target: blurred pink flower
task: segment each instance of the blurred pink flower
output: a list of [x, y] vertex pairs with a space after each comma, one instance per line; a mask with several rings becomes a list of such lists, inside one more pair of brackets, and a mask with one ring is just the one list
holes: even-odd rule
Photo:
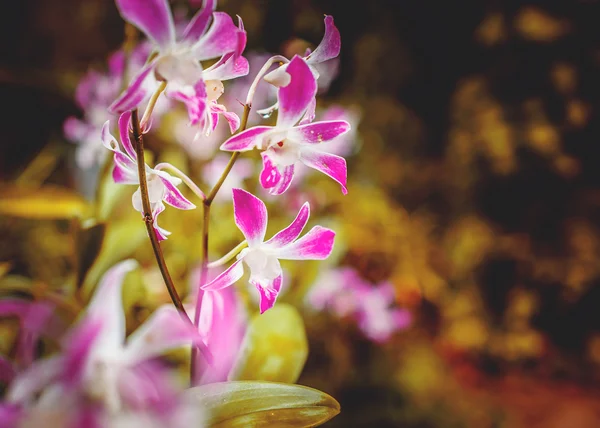
[[[168, 350], [191, 344], [206, 349], [202, 339], [192, 324], [184, 320], [172, 305], [161, 307], [125, 341], [125, 318], [122, 307], [121, 288], [125, 274], [136, 266], [134, 261], [125, 261], [110, 269], [104, 276], [83, 316], [67, 334], [62, 345], [62, 353], [36, 362], [26, 371], [18, 375], [9, 387], [3, 409], [13, 409], [11, 415], [19, 420], [19, 426], [38, 426], [43, 423], [47, 426], [88, 426], [105, 427], [124, 426], [187, 426], [202, 418], [199, 409], [191, 409], [180, 399], [179, 392], [171, 383], [165, 368], [154, 359]], [[175, 425], [183, 413], [190, 417]], [[153, 425], [141, 422], [154, 419]]]
[[[215, 201], [222, 202], [231, 202], [232, 189], [244, 187], [243, 181], [247, 178], [251, 177], [255, 170], [253, 161], [249, 159], [238, 159], [231, 170], [229, 174], [223, 183], [221, 188], [215, 197]], [[221, 176], [231, 157], [221, 153], [216, 156], [212, 161], [204, 165], [202, 172], [202, 178], [209, 186], [213, 187]]]
[[361, 278], [357, 271], [348, 266], [328, 271], [321, 275], [307, 295], [307, 303], [314, 309], [320, 311], [327, 310], [339, 318], [350, 318], [355, 320], [359, 328], [366, 337], [377, 343], [383, 343], [389, 340], [395, 332], [407, 328], [413, 319], [409, 311], [394, 306], [395, 299], [393, 285], [387, 281], [379, 284], [372, 284]]

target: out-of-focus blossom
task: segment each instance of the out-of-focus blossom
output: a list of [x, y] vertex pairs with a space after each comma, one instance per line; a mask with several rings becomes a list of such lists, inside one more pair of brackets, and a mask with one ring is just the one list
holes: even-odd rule
[[[159, 239], [164, 241], [170, 233], [157, 225], [157, 217], [165, 208], [164, 202], [178, 209], [188, 210], [196, 207], [183, 196], [176, 186], [180, 184], [182, 180], [163, 171], [153, 169], [145, 164], [149, 198], [154, 221], [154, 228]], [[114, 161], [113, 178], [115, 183], [139, 185], [138, 166], [138, 160], [129, 135], [129, 125], [131, 117], [131, 112], [125, 112], [120, 116], [118, 125], [122, 145], [125, 152], [123, 152], [117, 140], [111, 135], [109, 122], [105, 123], [102, 132], [102, 142], [105, 147], [114, 152]], [[132, 198], [133, 208], [142, 213], [143, 209], [140, 188], [138, 187]]]
[[122, 426], [196, 426], [202, 417], [200, 410], [182, 400], [178, 391], [170, 381], [166, 368], [156, 362], [155, 358], [169, 350], [190, 344], [204, 346], [201, 338], [192, 324], [184, 320], [172, 306], [161, 307], [125, 341], [125, 319], [122, 307], [121, 287], [125, 274], [136, 266], [133, 261], [124, 261], [106, 273], [84, 315], [67, 334], [62, 344], [62, 353], [37, 362], [15, 379], [9, 387], [3, 409], [21, 426], [29, 427], [40, 426], [60, 427], [77, 426], [109, 427]]
[[[319, 79], [320, 75], [318, 68], [324, 66], [328, 60], [335, 58], [339, 55], [341, 47], [341, 38], [332, 16], [325, 16], [325, 32], [322, 40], [314, 51], [307, 50], [306, 55], [302, 58], [309, 66], [311, 71], [316, 79]], [[284, 64], [266, 75], [263, 79], [277, 87], [283, 87], [289, 84], [290, 78], [286, 71], [288, 64]], [[332, 80], [333, 70], [321, 68], [327, 78], [324, 86], [328, 86]], [[332, 64], [337, 68], [337, 64]]]
[[18, 318], [20, 325], [20, 332], [15, 356], [21, 368], [26, 368], [33, 362], [35, 350], [41, 335], [46, 334], [54, 336], [57, 332], [58, 321], [53, 315], [54, 306], [46, 302], [42, 301], [36, 302], [32, 302], [16, 299], [4, 299], [0, 301], [0, 317], [14, 317]]
[[[102, 127], [105, 122], [116, 117], [108, 111], [110, 105], [118, 95], [124, 79], [138, 72], [143, 67], [150, 52], [150, 47], [148, 43], [142, 43], [132, 51], [127, 58], [122, 50], [116, 52], [109, 58], [107, 74], [91, 69], [81, 80], [75, 92], [75, 101], [83, 112], [83, 118], [69, 117], [64, 124], [64, 133], [67, 139], [78, 145], [76, 153], [76, 164], [83, 169], [87, 169], [103, 163], [106, 153], [100, 143], [100, 139]], [[165, 112], [168, 106], [167, 102], [160, 100], [155, 107], [155, 120]], [[148, 94], [152, 91], [153, 87], [147, 87]], [[147, 97], [139, 102], [143, 103], [147, 101]], [[151, 82], [144, 83], [151, 86]]]
[[[198, 125], [203, 133], [208, 134], [214, 130], [220, 113], [229, 121], [232, 132], [239, 127], [239, 118], [217, 102], [224, 89], [222, 81], [248, 74], [248, 61], [241, 55], [246, 45], [246, 34], [240, 19], [239, 29], [225, 12], [213, 12], [216, 7], [216, 0], [206, 0], [203, 6], [187, 25], [181, 36], [177, 37], [171, 11], [167, 0], [116, 0], [117, 6], [123, 18], [141, 30], [152, 42], [156, 55], [137, 75], [126, 90], [110, 107], [113, 112], [122, 112], [138, 106], [141, 100], [147, 96], [147, 81], [164, 81], [168, 83], [166, 91], [168, 96], [185, 104], [191, 124]], [[221, 57], [212, 67], [203, 70], [199, 62]]]
[[[198, 352], [197, 359], [198, 371], [193, 381], [194, 385], [199, 385], [230, 380], [229, 376], [240, 351], [242, 342], [246, 331], [247, 317], [243, 306], [239, 300], [233, 287], [229, 287], [218, 290], [199, 290], [201, 303], [200, 305], [199, 332], [210, 353], [213, 361], [209, 364], [203, 355]], [[187, 313], [194, 314], [193, 310]]]
[[221, 274], [208, 284], [201, 287], [206, 290], [218, 290], [226, 287], [236, 282], [242, 277], [244, 270], [242, 261], [246, 263], [250, 270], [250, 283], [256, 287], [260, 294], [260, 312], [262, 313], [273, 306], [281, 288], [282, 282], [282, 269], [278, 260], [323, 260], [329, 256], [333, 248], [335, 232], [329, 229], [319, 226], [315, 226], [306, 234], [298, 239], [308, 221], [310, 210], [308, 203], [304, 204], [294, 221], [286, 228], [277, 233], [269, 241], [264, 241], [267, 225], [267, 212], [265, 204], [259, 199], [245, 190], [239, 189], [233, 189], [234, 216], [236, 225], [242, 232], [248, 243], [248, 248], [243, 249], [237, 257], [237, 261]]
[[263, 169], [260, 175], [261, 185], [273, 194], [280, 194], [289, 188], [294, 175], [295, 163], [301, 162], [310, 167], [318, 170], [332, 178], [341, 185], [343, 194], [347, 194], [346, 183], [346, 162], [342, 157], [321, 151], [318, 147], [320, 143], [332, 140], [350, 129], [350, 125], [342, 120], [307, 123], [296, 125], [309, 110], [317, 89], [316, 81], [308, 65], [300, 57], [295, 56], [284, 71], [292, 77], [288, 85], [279, 89], [278, 96], [279, 110], [276, 126], [256, 126], [233, 136], [222, 145], [221, 149], [227, 151], [247, 151], [255, 148], [262, 149]]
[[[221, 187], [220, 191], [216, 195], [215, 200], [222, 202], [231, 201], [232, 189], [239, 188], [243, 187], [243, 181], [252, 175], [255, 169], [253, 160], [248, 159], [239, 159], [234, 165]], [[231, 157], [224, 154], [219, 154], [210, 162], [205, 165], [202, 170], [202, 174], [204, 181], [213, 187], [221, 176]]]
[[355, 320], [362, 333], [371, 340], [378, 343], [383, 343], [389, 340], [394, 333], [407, 327], [411, 322], [411, 314], [406, 310], [394, 307], [394, 289], [392, 283], [384, 282], [374, 285], [361, 278], [357, 271], [349, 267], [336, 269], [331, 270], [321, 275], [307, 296], [307, 303], [314, 309], [321, 311], [325, 310], [329, 311], [339, 318], [351, 318]]

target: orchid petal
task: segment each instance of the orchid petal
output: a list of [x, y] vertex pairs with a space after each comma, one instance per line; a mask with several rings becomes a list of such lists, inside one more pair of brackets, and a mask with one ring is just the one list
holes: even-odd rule
[[339, 121], [325, 121], [305, 124], [295, 127], [288, 131], [288, 138], [289, 138], [300, 143], [317, 144], [329, 141], [349, 131], [351, 126], [345, 121], [341, 120]]
[[204, 70], [203, 75], [204, 80], [220, 80], [218, 81], [228, 80], [247, 75], [249, 72], [249, 64], [247, 59], [241, 56], [237, 57], [232, 53], [231, 53], [224, 56], [216, 63], [208, 69]]
[[196, 206], [186, 198], [185, 198], [181, 192], [169, 179], [159, 176], [166, 189], [166, 191], [163, 197], [163, 201], [172, 206], [176, 208], [184, 210], [188, 210], [196, 208]]
[[277, 119], [277, 127], [288, 128], [298, 123], [306, 111], [313, 98], [315, 97], [317, 89], [317, 83], [309, 67], [302, 58], [295, 56], [287, 66], [286, 71], [291, 77], [290, 83], [286, 86], [279, 89], [278, 95], [279, 111]]
[[155, 64], [153, 63], [146, 64], [137, 74], [127, 88], [109, 108], [109, 112], [113, 114], [118, 114], [128, 110], [131, 110], [139, 106], [140, 103], [147, 97], [149, 92], [148, 87], [145, 83], [147, 78], [149, 78], [152, 71], [153, 71]]
[[322, 62], [336, 57], [339, 55], [341, 47], [341, 39], [339, 31], [334, 24], [333, 16], [325, 16], [325, 33], [321, 42], [317, 47], [306, 59], [309, 64], [321, 63]]
[[301, 152], [300, 160], [306, 165], [319, 171], [325, 174], [333, 179], [341, 185], [343, 195], [348, 193], [346, 185], [347, 177], [347, 169], [345, 159], [339, 156], [322, 152], [312, 149], [304, 148]]
[[137, 156], [132, 144], [129, 133], [129, 125], [131, 118], [131, 112], [129, 110], [120, 115], [118, 122], [118, 126], [122, 145], [127, 153], [133, 160], [137, 160]]
[[0, 355], [0, 382], [4, 384], [10, 384], [14, 378], [16, 374], [16, 369], [14, 365], [6, 358]]
[[[282, 194], [290, 187], [294, 174], [295, 168], [293, 164], [285, 166], [282, 171], [273, 163], [266, 151], [261, 153], [263, 161], [263, 169], [260, 176], [261, 185], [268, 190], [271, 195], [278, 195]], [[271, 187], [265, 187], [266, 184]]]
[[216, 0], [205, 0], [202, 7], [194, 16], [183, 32], [183, 40], [194, 43], [206, 32], [213, 12], [216, 8]]
[[287, 64], [285, 64], [280, 66], [272, 71], [266, 74], [263, 78], [266, 82], [271, 84], [279, 88], [287, 86], [291, 81], [291, 76], [286, 72]]
[[171, 12], [170, 7], [167, 0], [116, 0], [116, 4], [122, 17], [129, 22], [138, 28], [150, 39], [163, 49], [175, 43], [175, 29]]
[[159, 308], [134, 332], [130, 336], [127, 341], [124, 358], [129, 364], [133, 365], [140, 362], [157, 357], [170, 350], [188, 345], [198, 345], [206, 350], [206, 346], [193, 324], [183, 318], [179, 312], [172, 306], [166, 305]]
[[252, 279], [249, 281], [258, 289], [260, 296], [260, 313], [263, 314], [267, 310], [273, 307], [279, 293], [281, 289], [282, 279], [282, 275], [278, 275], [273, 281], [271, 281]]
[[261, 146], [262, 138], [263, 134], [273, 129], [273, 127], [267, 126], [256, 126], [231, 137], [220, 146], [220, 149], [224, 151], [248, 151]]
[[59, 355], [42, 360], [37, 361], [25, 371], [18, 375], [11, 384], [6, 395], [8, 402], [21, 403], [26, 402], [33, 398], [36, 394], [60, 375], [63, 368], [63, 360]]
[[279, 232], [266, 242], [265, 244], [269, 245], [274, 248], [281, 248], [291, 243], [298, 238], [308, 221], [310, 214], [310, 206], [308, 202], [305, 202], [299, 211], [298, 214], [292, 223], [287, 227]]
[[250, 247], [258, 245], [264, 241], [268, 218], [266, 206], [260, 199], [243, 189], [233, 188], [234, 219], [237, 226], [243, 234], [247, 241]]
[[99, 318], [93, 319], [89, 318], [84, 320], [71, 331], [64, 341], [64, 367], [67, 368], [62, 375], [67, 386], [77, 388], [82, 380], [87, 366], [88, 358], [95, 345], [95, 342], [102, 330], [104, 320]]
[[227, 121], [229, 125], [230, 131], [232, 134], [238, 130], [240, 126], [240, 119], [238, 115], [232, 112], [223, 111], [222, 114], [225, 118]]
[[206, 88], [205, 84], [203, 80], [199, 80], [194, 87], [194, 94], [185, 93], [181, 91], [169, 91], [168, 96], [172, 98], [183, 102], [186, 106], [188, 112], [188, 116], [191, 124], [194, 125], [202, 123], [206, 115], [208, 107], [208, 102]]
[[158, 225], [158, 217], [165, 209], [164, 204], [160, 203], [155, 208], [152, 213], [153, 217], [153, 225], [154, 231], [159, 241], [167, 240], [169, 235], [172, 233], [164, 229]]
[[296, 241], [286, 246], [279, 249], [276, 254], [277, 258], [287, 260], [322, 260], [327, 258], [331, 253], [334, 243], [335, 233], [333, 230], [319, 226], [315, 226], [305, 235]]
[[311, 123], [315, 118], [316, 114], [316, 97], [311, 100], [311, 101], [308, 107], [304, 116], [300, 122], [299, 125], [303, 125]]
[[213, 291], [220, 290], [233, 284], [239, 280], [243, 276], [244, 270], [243, 266], [242, 259], [240, 259], [233, 263], [228, 269], [223, 272], [209, 283], [200, 287], [202, 290], [209, 291]]
[[195, 58], [200, 61], [207, 60], [213, 58], [219, 57], [227, 53], [236, 51], [238, 44], [238, 36], [237, 34], [240, 30], [235, 25], [229, 15], [223, 12], [213, 12], [213, 22], [210, 28], [200, 40], [192, 46], [192, 51]]
[[99, 320], [102, 322], [102, 329], [96, 343], [97, 349], [111, 349], [122, 346], [125, 335], [125, 321], [122, 304], [122, 285], [125, 275], [136, 267], [137, 263], [133, 260], [126, 260], [116, 265], [107, 271], [103, 277], [93, 297], [88, 306], [84, 319]]
[[[121, 163], [116, 161], [114, 167], [112, 174], [113, 181], [118, 184], [139, 184], [139, 178], [136, 171], [133, 169], [134, 165], [130, 168], [124, 167]], [[116, 159], [119, 154], [115, 154], [115, 161]]]

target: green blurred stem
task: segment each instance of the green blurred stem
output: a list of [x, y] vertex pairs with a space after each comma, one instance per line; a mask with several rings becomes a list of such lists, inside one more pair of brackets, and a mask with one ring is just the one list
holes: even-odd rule
[[218, 260], [208, 263], [208, 268], [218, 267], [223, 265], [231, 260], [239, 253], [248, 246], [247, 240], [244, 240], [224, 256]]
[[148, 193], [148, 187], [146, 175], [143, 140], [143, 136], [140, 125], [137, 109], [133, 109], [131, 118], [133, 135], [135, 142], [135, 148], [137, 156], [138, 175], [139, 179], [144, 221], [157, 263], [173, 303], [182, 316], [191, 322], [185, 310], [180, 297], [176, 289], [171, 277], [163, 255], [161, 247], [153, 225], [154, 221]]
[[[202, 246], [202, 254], [200, 278], [200, 287], [206, 284], [208, 265], [209, 230], [210, 214], [210, 208], [213, 201], [239, 156], [241, 152], [234, 152], [231, 157], [225, 169], [219, 179], [203, 202]], [[190, 367], [190, 376], [192, 384], [197, 375], [197, 366], [196, 361], [197, 352], [196, 348], [192, 348], [191, 362]], [[237, 132], [238, 134], [246, 129], [249, 115], [252, 105], [246, 104], [244, 108], [240, 127]], [[198, 293], [194, 317], [194, 325], [198, 327], [200, 319], [201, 293]]]

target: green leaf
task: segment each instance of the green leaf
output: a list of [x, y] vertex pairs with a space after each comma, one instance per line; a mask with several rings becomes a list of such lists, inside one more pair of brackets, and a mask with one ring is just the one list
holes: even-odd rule
[[322, 424], [340, 413], [340, 405], [334, 398], [325, 393], [315, 389], [303, 386], [290, 384], [259, 381], [235, 381], [210, 384], [192, 388], [187, 392], [205, 408], [208, 416], [206, 423], [208, 427], [228, 428], [247, 427], [259, 428], [264, 427], [275, 427], [279, 428], [292, 427], [314, 427]]
[[0, 214], [32, 219], [66, 219], [76, 217], [86, 217], [90, 212], [90, 206], [83, 198], [74, 192], [68, 189], [50, 185], [39, 188], [12, 185], [0, 187]]
[[296, 382], [304, 366], [308, 353], [308, 344], [303, 320], [297, 310], [293, 306], [283, 303], [279, 303], [261, 315], [256, 315], [250, 322], [241, 347], [241, 351], [231, 374], [231, 378], [238, 380], [260, 380], [292, 383]]

